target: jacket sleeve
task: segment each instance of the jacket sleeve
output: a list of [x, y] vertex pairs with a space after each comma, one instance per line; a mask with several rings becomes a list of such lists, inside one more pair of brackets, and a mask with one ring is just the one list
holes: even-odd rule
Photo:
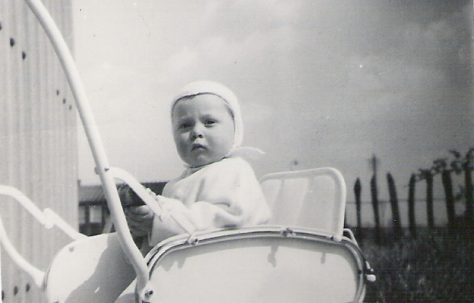
[[247, 225], [255, 225], [267, 222], [271, 216], [259, 184], [250, 166], [240, 165], [237, 169], [227, 170], [225, 174], [216, 174], [202, 181], [197, 201], [186, 207], [181, 200], [160, 196], [158, 200], [163, 211], [161, 215], [155, 215], [149, 244], [154, 245], [170, 236], [182, 233], [189, 233], [216, 228], [231, 227], [239, 227]]

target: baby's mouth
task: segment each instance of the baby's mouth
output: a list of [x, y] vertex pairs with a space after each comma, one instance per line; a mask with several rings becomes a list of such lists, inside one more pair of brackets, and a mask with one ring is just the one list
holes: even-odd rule
[[191, 150], [191, 151], [200, 150], [204, 150], [206, 147], [204, 145], [198, 144], [193, 144]]

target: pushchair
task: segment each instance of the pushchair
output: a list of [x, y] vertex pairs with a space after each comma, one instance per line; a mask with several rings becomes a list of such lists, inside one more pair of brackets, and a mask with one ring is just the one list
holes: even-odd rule
[[[202, 233], [178, 235], [160, 243], [143, 258], [129, 233], [114, 180], [119, 179], [128, 184], [137, 195], [159, 215], [160, 209], [154, 201], [154, 194], [148, 191], [125, 171], [109, 166], [79, 77], [70, 54], [56, 26], [41, 2], [36, 0], [26, 1], [45, 29], [53, 44], [64, 68], [77, 103], [77, 107], [96, 162], [96, 170], [101, 180], [117, 232], [86, 238], [72, 231], [68, 225], [51, 211], [45, 211], [44, 216], [54, 221], [43, 218], [45, 226], [57, 225], [72, 237], [73, 241], [58, 252], [45, 273], [37, 269], [15, 253], [14, 247], [7, 244], [7, 251], [25, 271], [33, 276], [36, 284], [43, 289], [48, 302], [181, 302], [187, 300], [198, 300], [236, 302], [281, 302], [291, 300], [301, 302], [320, 300], [326, 302], [360, 302], [364, 299], [366, 281], [375, 279], [351, 232], [347, 230], [345, 237], [343, 227], [346, 191], [344, 181], [337, 170], [327, 168], [272, 174], [261, 179], [262, 187], [273, 210], [273, 220], [269, 225], [211, 231]], [[8, 237], [2, 232], [2, 243], [8, 243]]]

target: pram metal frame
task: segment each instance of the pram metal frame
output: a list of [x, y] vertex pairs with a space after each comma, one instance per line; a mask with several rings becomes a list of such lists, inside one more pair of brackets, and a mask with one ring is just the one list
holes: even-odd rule
[[[304, 201], [306, 200], [306, 195], [310, 192], [312, 192], [316, 184], [315, 179], [322, 177], [331, 179], [336, 189], [332, 198], [331, 196], [331, 207], [332, 207], [330, 216], [331, 222], [331, 226], [324, 228], [324, 234], [329, 233], [336, 241], [340, 241], [343, 235], [345, 207], [346, 203], [346, 185], [342, 174], [337, 170], [331, 167], [320, 167], [322, 168], [317, 168], [294, 171], [280, 172], [272, 173], [265, 175], [260, 179], [260, 183], [265, 190], [265, 184], [276, 181], [281, 183], [276, 194], [277, 200], [287, 190], [284, 183], [296, 180], [303, 180], [307, 182], [304, 193], [300, 198]], [[273, 224], [280, 225], [289, 225], [285, 220], [282, 222], [278, 221], [272, 221]], [[291, 226], [297, 227], [299, 222], [291, 222]], [[323, 229], [319, 226], [310, 226], [316, 229]], [[311, 218], [311, 221], [318, 221], [314, 218]], [[291, 201], [283, 201], [283, 203], [288, 203]], [[307, 224], [304, 228], [310, 227]], [[275, 203], [279, 201], [271, 201]], [[293, 200], [292, 203], [297, 202]], [[325, 213], [324, 215], [330, 215]]]
[[[55, 225], [73, 240], [77, 240], [82, 238], [86, 238], [86, 236], [78, 232], [51, 209], [45, 208], [42, 212], [28, 197], [15, 187], [4, 185], [0, 185], [0, 194], [14, 199], [17, 202], [25, 209], [41, 224], [47, 229], [52, 229]], [[16, 249], [9, 238], [4, 227], [3, 222], [0, 215], [0, 243], [16, 265], [31, 277], [35, 284], [40, 288], [44, 287], [45, 276], [45, 272], [39, 269], [24, 258]]]

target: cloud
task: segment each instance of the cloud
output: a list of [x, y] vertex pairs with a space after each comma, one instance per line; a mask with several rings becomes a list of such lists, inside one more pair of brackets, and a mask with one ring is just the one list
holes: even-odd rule
[[185, 72], [189, 69], [193, 68], [196, 63], [198, 56], [196, 50], [192, 50], [187, 47], [185, 47], [170, 56], [166, 62], [164, 67], [162, 73], [170, 74], [177, 74]]
[[[472, 6], [465, 1], [350, 1], [289, 1], [283, 0], [239, 1], [199, 0], [195, 1], [139, 1], [134, 8], [124, 1], [117, 7], [110, 4], [109, 13], [89, 11], [88, 23], [80, 22], [80, 26], [91, 26], [80, 35], [78, 55], [99, 117], [115, 159], [121, 159], [147, 177], [157, 174], [146, 165], [126, 158], [126, 154], [134, 155], [134, 159], [149, 159], [166, 174], [181, 168], [179, 160], [173, 158], [174, 150], [166, 128], [169, 122], [168, 103], [176, 90], [187, 81], [207, 78], [223, 82], [235, 90], [241, 101], [246, 125], [246, 143], [259, 146], [270, 152], [259, 169], [261, 173], [286, 168], [297, 156], [303, 165], [314, 166], [332, 162], [351, 176], [368, 167], [359, 164], [374, 151], [384, 158], [386, 167], [395, 168], [400, 172], [408, 172], [415, 163], [463, 141], [452, 137], [469, 121], [468, 113], [472, 113], [470, 84], [471, 60], [469, 26], [462, 20], [470, 20]], [[122, 149], [128, 137], [133, 137], [137, 144]], [[400, 164], [408, 153], [411, 163]], [[153, 158], [154, 150], [163, 160]], [[135, 135], [143, 133], [149, 137]]]

